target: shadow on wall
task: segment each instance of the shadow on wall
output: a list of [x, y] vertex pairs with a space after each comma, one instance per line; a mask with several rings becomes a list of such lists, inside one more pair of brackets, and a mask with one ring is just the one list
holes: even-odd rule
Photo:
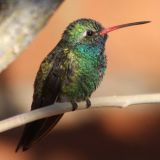
[[[159, 149], [160, 143], [160, 135], [159, 137], [160, 129], [160, 117], [156, 126], [152, 130], [152, 132], [149, 136], [148, 133], [144, 133], [145, 135], [141, 135], [141, 138], [138, 138], [138, 140], [134, 140], [135, 136], [131, 141], [117, 139], [112, 135], [111, 135], [109, 130], [107, 131], [103, 128], [101, 123], [100, 117], [93, 118], [93, 120], [82, 125], [78, 125], [73, 128], [63, 128], [56, 130], [42, 141], [35, 145], [30, 150], [26, 152], [22, 152], [14, 153], [14, 150], [18, 141], [20, 133], [19, 130], [10, 131], [1, 135], [0, 140], [1, 141], [0, 148], [4, 148], [0, 150], [0, 159], [9, 159], [12, 157], [13, 159], [42, 160], [52, 160], [50, 159], [59, 160], [104, 160], [108, 159], [111, 160], [120, 159], [127, 160], [131, 159], [142, 160], [152, 160], [150, 159], [156, 160], [160, 159]], [[143, 136], [146, 136], [145, 142]], [[4, 146], [9, 143], [7, 147]], [[4, 151], [5, 147], [7, 149]]]

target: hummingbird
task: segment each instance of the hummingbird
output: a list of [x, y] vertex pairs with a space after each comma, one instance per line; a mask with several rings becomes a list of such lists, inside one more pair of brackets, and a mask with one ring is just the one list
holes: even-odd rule
[[[77, 102], [86, 101], [86, 107], [90, 107], [91, 103], [89, 99], [91, 95], [96, 89], [99, 85], [102, 80], [106, 70], [107, 66], [107, 61], [105, 51], [105, 44], [108, 37], [108, 33], [115, 30], [126, 27], [136, 25], [145, 24], [151, 21], [143, 21], [118, 25], [106, 28], [105, 28], [98, 22], [92, 19], [82, 18], [84, 19], [79, 19], [69, 24], [62, 35], [61, 39], [56, 46], [46, 57], [42, 62], [38, 71], [34, 84], [34, 88], [33, 101], [31, 106], [31, 110], [47, 106], [55, 103], [56, 102], [70, 102], [73, 107], [73, 111], [78, 108]], [[51, 117], [41, 119], [30, 123], [25, 126], [22, 136], [17, 146], [16, 153], [20, 148], [24, 151], [28, 150], [32, 145], [47, 135], [58, 122], [62, 118], [63, 114], [59, 114]]]

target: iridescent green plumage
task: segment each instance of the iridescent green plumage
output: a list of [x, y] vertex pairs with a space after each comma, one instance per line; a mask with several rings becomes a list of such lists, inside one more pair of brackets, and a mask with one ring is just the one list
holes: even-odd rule
[[[96, 89], [105, 71], [106, 65], [106, 59], [103, 53], [99, 52], [99, 56], [97, 53], [95, 55], [93, 51], [92, 53], [92, 48], [79, 48], [82, 47], [87, 47], [85, 46], [77, 46], [77, 48], [75, 48], [69, 51], [68, 55], [70, 60], [72, 63], [68, 62], [70, 63], [70, 68], [72, 73], [69, 76], [69, 81], [63, 83], [62, 88], [62, 95], [67, 96], [70, 100], [81, 101], [86, 99], [90, 97], [91, 93]], [[84, 51], [82, 50], [85, 50], [85, 53], [83, 53]], [[100, 55], [101, 53], [101, 57]]]
[[[62, 95], [67, 96], [70, 100], [81, 101], [86, 99], [90, 97], [91, 93], [95, 90], [102, 78], [106, 68], [106, 58], [104, 52], [104, 47], [106, 39], [106, 36], [101, 36], [98, 34], [103, 28], [99, 23], [93, 20], [89, 19], [81, 19], [77, 21], [76, 21], [69, 25], [69, 26], [64, 33], [62, 39], [67, 41], [66, 50], [68, 50], [68, 54], [69, 62], [67, 62], [70, 66], [70, 71], [71, 69], [72, 73], [69, 77], [72, 81], [68, 83], [63, 83], [62, 88]], [[87, 36], [87, 31], [91, 31], [93, 32], [93, 36]]]
[[[34, 86], [34, 93], [32, 106], [32, 110], [38, 108], [46, 106], [52, 104], [57, 101], [57, 102], [61, 102], [68, 101], [74, 103], [85, 100], [88, 100], [92, 93], [97, 87], [102, 79], [106, 68], [106, 57], [104, 53], [104, 48], [107, 37], [107, 35], [99, 35], [103, 28], [99, 23], [93, 20], [89, 19], [80, 19], [70, 24], [67, 28], [63, 34], [62, 38], [57, 45], [44, 60], [41, 65], [36, 78]], [[41, 138], [49, 132], [56, 124], [63, 115], [58, 115], [36, 121], [26, 125], [23, 135], [17, 147], [17, 152], [20, 147], [24, 150], [26, 150], [35, 142]]]

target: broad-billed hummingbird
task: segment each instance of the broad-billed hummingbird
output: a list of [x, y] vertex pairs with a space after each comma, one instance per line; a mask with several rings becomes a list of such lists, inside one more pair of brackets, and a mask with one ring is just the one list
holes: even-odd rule
[[[66, 29], [63, 34], [61, 39], [57, 45], [48, 55], [41, 64], [35, 80], [34, 86], [34, 90], [33, 101], [31, 106], [31, 110], [32, 110], [50, 105], [56, 102], [71, 102], [74, 110], [78, 107], [76, 102], [85, 101], [88, 108], [91, 104], [89, 99], [93, 91], [95, 91], [102, 79], [104, 75], [107, 66], [105, 50], [105, 43], [108, 37], [108, 33], [114, 30], [125, 27], [142, 24], [149, 23], [149, 21], [144, 21], [124, 24], [106, 28], [96, 21], [91, 19], [80, 19], [71, 23]], [[25, 126], [24, 131], [16, 150], [17, 152], [20, 148], [24, 151], [30, 148], [32, 144], [38, 141], [50, 132], [52, 128], [56, 125], [63, 115], [64, 114], [53, 116], [39, 120], [30, 123]]]

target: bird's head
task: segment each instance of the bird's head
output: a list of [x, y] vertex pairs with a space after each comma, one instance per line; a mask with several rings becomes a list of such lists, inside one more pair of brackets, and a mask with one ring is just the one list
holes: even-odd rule
[[149, 21], [144, 21], [129, 23], [115, 26], [111, 27], [105, 28], [98, 22], [92, 19], [79, 19], [75, 21], [69, 24], [69, 25], [64, 32], [62, 38], [64, 40], [73, 47], [77, 45], [81, 45], [96, 46], [94, 45], [100, 46], [104, 46], [109, 32], [122, 28], [130, 26], [143, 24], [151, 22]]
[[100, 32], [104, 29], [101, 24], [94, 20], [90, 19], [80, 19], [75, 21], [70, 24], [69, 25], [64, 32], [62, 38], [66, 41], [73, 46], [79, 44], [93, 45], [95, 44], [102, 43], [104, 44], [107, 38], [107, 34], [101, 35], [100, 36]]

